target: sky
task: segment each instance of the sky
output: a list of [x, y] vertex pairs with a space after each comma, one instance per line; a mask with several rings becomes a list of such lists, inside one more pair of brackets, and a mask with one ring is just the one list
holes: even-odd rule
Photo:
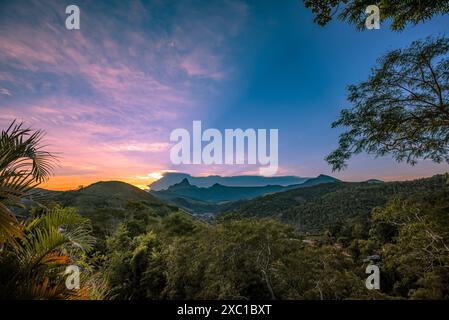
[[[279, 129], [279, 175], [315, 176], [319, 174], [330, 174], [343, 180], [354, 181], [376, 178], [388, 181], [410, 179], [449, 171], [449, 165], [422, 161], [414, 167], [394, 162], [390, 157], [377, 158], [364, 154], [354, 157], [345, 171], [333, 173], [323, 158], [337, 146], [340, 129], [331, 129], [330, 125], [338, 116], [341, 109], [351, 107], [346, 100], [346, 86], [365, 80], [379, 57], [390, 50], [405, 47], [414, 40], [449, 34], [449, 16], [439, 16], [417, 26], [409, 26], [401, 33], [390, 32], [387, 21], [379, 30], [356, 31], [353, 26], [336, 20], [323, 28], [313, 23], [313, 15], [297, 0], [272, 1], [264, 0], [92, 1], [15, 1], [1, 0], [0, 5], [0, 128], [6, 128], [15, 118], [36, 129], [45, 129], [47, 149], [57, 155], [59, 160], [54, 175], [44, 186], [50, 189], [67, 190], [102, 180], [121, 180], [143, 188], [167, 171], [179, 171], [197, 175], [221, 175], [258, 174], [259, 165], [173, 165], [170, 161], [170, 132], [178, 127], [191, 130], [194, 119], [202, 121], [203, 128], [252, 128]], [[79, 5], [81, 13], [80, 30], [66, 30], [65, 25], [65, 7], [71, 4]]]

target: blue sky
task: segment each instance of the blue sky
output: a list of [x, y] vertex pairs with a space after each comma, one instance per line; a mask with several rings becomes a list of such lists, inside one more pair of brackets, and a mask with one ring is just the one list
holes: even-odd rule
[[[392, 33], [386, 22], [377, 30], [360, 32], [345, 23], [334, 21], [324, 28], [314, 24], [312, 14], [297, 0], [271, 1], [189, 1], [46, 1], [2, 1], [0, 5], [0, 121], [1, 128], [16, 117], [35, 127], [46, 129], [49, 145], [62, 157], [51, 187], [62, 189], [101, 180], [116, 179], [130, 182], [140, 186], [148, 183], [164, 170], [176, 170], [196, 174], [218, 174], [227, 175], [258, 172], [252, 166], [173, 166], [169, 159], [169, 132], [178, 127], [190, 128], [193, 120], [201, 120], [204, 127], [224, 128], [279, 128], [279, 174], [314, 176], [321, 173], [332, 174], [323, 158], [337, 145], [339, 131], [329, 127], [342, 108], [349, 107], [345, 99], [347, 86], [364, 80], [381, 55], [390, 50], [407, 46], [411, 41], [433, 35], [446, 35], [449, 30], [449, 16], [438, 17], [417, 26], [409, 26], [401, 33]], [[448, 170], [449, 166], [423, 162], [414, 167], [393, 162], [390, 158], [374, 159], [366, 154], [351, 159], [348, 170], [333, 175], [346, 180], [360, 180], [370, 178], [393, 180], [427, 176]], [[67, 31], [64, 26], [65, 6], [76, 3], [81, 9], [81, 30]]]

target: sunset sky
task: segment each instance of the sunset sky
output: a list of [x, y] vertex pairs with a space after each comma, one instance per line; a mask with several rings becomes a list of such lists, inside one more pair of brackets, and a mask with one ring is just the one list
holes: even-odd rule
[[[167, 170], [181, 171], [196, 175], [218, 174], [222, 175], [257, 174], [259, 167], [246, 165], [220, 166], [193, 165], [175, 166], [170, 163], [170, 132], [177, 127], [191, 130], [192, 120], [201, 120], [205, 128], [279, 128], [279, 175], [315, 176], [321, 173], [351, 181], [375, 178], [386, 180], [409, 179], [449, 171], [449, 166], [423, 162], [414, 167], [396, 163], [388, 157], [378, 159], [365, 155], [354, 157], [346, 171], [334, 174], [323, 159], [337, 144], [339, 131], [329, 127], [342, 108], [349, 107], [345, 99], [347, 85], [366, 79], [377, 58], [387, 51], [408, 45], [411, 41], [433, 35], [447, 35], [449, 28], [449, 16], [436, 18], [400, 33], [392, 33], [384, 23], [379, 30], [356, 32], [352, 26], [336, 21], [324, 28], [314, 25], [312, 15], [299, 0], [267, 1], [254, 0], [198, 1], [185, 0], [173, 1], [2, 1], [0, 5], [0, 128], [5, 128], [15, 118], [34, 128], [46, 130], [47, 149], [58, 154], [59, 162], [54, 177], [44, 186], [53, 189], [70, 189], [100, 180], [122, 180], [143, 188]], [[65, 7], [74, 3], [81, 8], [81, 30], [65, 29]]]

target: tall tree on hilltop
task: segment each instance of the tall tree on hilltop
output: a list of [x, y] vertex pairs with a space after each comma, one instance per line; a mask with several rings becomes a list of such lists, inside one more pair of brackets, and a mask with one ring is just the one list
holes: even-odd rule
[[426, 40], [413, 42], [408, 48], [391, 51], [381, 58], [367, 80], [358, 84], [349, 86], [348, 91], [348, 100], [354, 107], [342, 110], [339, 119], [332, 124], [332, 128], [341, 127], [349, 128], [339, 136], [339, 147], [325, 158], [335, 171], [347, 167], [347, 161], [353, 155], [363, 151], [380, 157], [390, 153], [397, 162], [404, 162], [415, 165], [418, 159], [429, 159], [437, 163], [449, 162], [449, 38], [440, 38], [427, 38]]

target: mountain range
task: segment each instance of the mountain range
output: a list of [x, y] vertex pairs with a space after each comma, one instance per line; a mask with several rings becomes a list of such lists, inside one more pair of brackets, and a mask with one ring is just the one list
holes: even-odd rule
[[161, 199], [168, 201], [173, 204], [182, 208], [190, 213], [199, 214], [212, 214], [218, 211], [223, 203], [235, 201], [251, 199], [260, 196], [290, 190], [296, 188], [307, 187], [326, 183], [341, 182], [338, 179], [324, 175], [317, 176], [319, 177], [307, 179], [298, 184], [284, 186], [280, 185], [250, 186], [227, 186], [216, 183], [209, 187], [200, 187], [191, 184], [187, 177], [180, 182], [170, 186], [165, 190], [156, 191], [150, 190], [151, 194]]
[[[303, 194], [311, 193], [316, 194], [315, 190], [321, 191], [330, 189], [341, 190], [355, 183], [345, 183], [333, 177], [325, 175], [320, 175], [314, 178], [305, 179], [299, 178], [288, 180], [293, 177], [280, 177], [280, 181], [285, 183], [302, 179], [300, 183], [289, 185], [239, 186], [228, 186], [216, 183], [208, 187], [199, 187], [191, 183], [187, 177], [163, 190], [157, 191], [144, 191], [134, 186], [118, 181], [101, 181], [78, 190], [66, 191], [50, 191], [41, 189], [37, 192], [45, 194], [56, 202], [67, 207], [74, 207], [82, 214], [91, 217], [95, 215], [97, 219], [109, 218], [114, 219], [126, 212], [130, 202], [139, 202], [145, 204], [150, 210], [157, 211], [159, 215], [167, 212], [176, 211], [180, 208], [188, 213], [205, 217], [212, 216], [218, 213], [235, 211], [238, 207], [238, 212], [247, 213], [247, 208], [258, 208], [270, 199], [281, 199], [290, 193], [295, 196], [289, 196], [277, 205], [276, 211], [281, 210], [285, 203], [294, 208], [291, 198], [296, 203], [298, 199], [304, 198]], [[232, 177], [231, 181], [240, 183], [254, 181], [260, 183], [272, 180], [253, 180], [251, 176], [245, 176], [242, 180]], [[371, 179], [363, 184], [375, 186], [385, 184], [379, 180]], [[186, 174], [181, 175], [191, 177], [195, 182], [197, 177], [192, 177]]]
[[371, 179], [364, 182], [344, 182], [326, 175], [319, 175], [318, 177], [309, 179], [303, 183], [289, 186], [280, 186], [272, 185], [261, 187], [230, 187], [216, 184], [208, 188], [194, 186], [186, 179], [162, 191], [153, 191], [147, 192], [126, 183], [115, 181], [98, 182], [82, 189], [70, 191], [49, 191], [41, 189], [37, 191], [53, 201], [67, 207], [73, 207], [105, 230], [111, 230], [127, 216], [135, 214], [136, 210], [152, 217], [162, 217], [174, 212], [179, 212], [207, 218], [212, 216], [218, 219], [225, 219], [230, 216], [275, 218], [294, 226], [299, 230], [309, 233], [319, 232], [331, 225], [342, 229], [346, 225], [354, 225], [354, 218], [363, 225], [375, 207], [382, 206], [393, 196], [407, 196], [429, 192], [436, 192], [444, 188], [449, 181], [446, 175], [438, 175], [433, 177], [409, 181], [387, 182]]
[[212, 186], [215, 184], [219, 184], [223, 186], [238, 187], [252, 187], [272, 185], [287, 186], [296, 184], [300, 184], [308, 180], [309, 178], [293, 176], [284, 176], [268, 177], [251, 175], [247, 175], [223, 177], [218, 175], [212, 175], [204, 177], [194, 177], [186, 173], [172, 172], [166, 172], [161, 179], [158, 180], [149, 185], [151, 191], [159, 191], [168, 189], [171, 186], [181, 182], [186, 178], [190, 184], [194, 186], [207, 188]]

